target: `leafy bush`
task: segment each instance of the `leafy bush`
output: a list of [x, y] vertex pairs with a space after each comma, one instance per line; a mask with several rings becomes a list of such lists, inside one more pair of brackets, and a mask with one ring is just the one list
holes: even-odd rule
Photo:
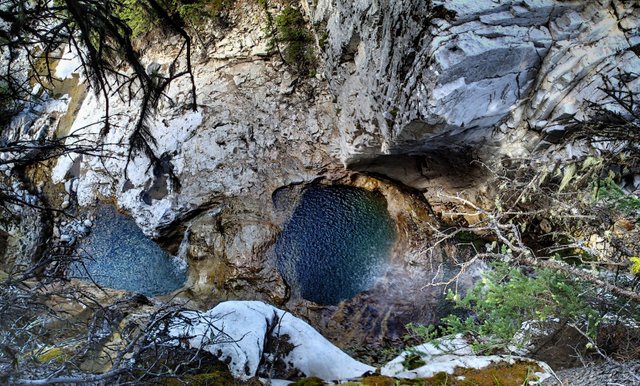
[[[620, 236], [625, 238], [627, 251], [624, 255], [628, 258], [629, 270], [633, 275], [640, 277], [640, 258], [637, 256], [630, 256], [633, 249], [633, 242], [637, 243], [637, 226], [633, 223], [637, 223], [640, 218], [640, 199], [634, 194], [627, 194], [619, 185], [616, 181], [614, 173], [610, 173], [606, 178], [596, 180], [592, 185], [593, 199], [596, 204], [602, 207], [613, 217], [622, 217], [621, 223], [628, 225], [627, 232]], [[631, 221], [624, 220], [631, 219]]]
[[635, 195], [625, 193], [616, 182], [613, 175], [611, 175], [606, 178], [598, 180], [594, 184], [594, 199], [611, 205], [624, 215], [633, 217], [637, 219], [640, 215], [640, 199]]
[[310, 76], [314, 76], [315, 56], [313, 45], [313, 36], [307, 28], [304, 18], [300, 10], [294, 7], [288, 6], [279, 14], [275, 17], [275, 25], [277, 32], [276, 43], [282, 43], [284, 47], [281, 52], [285, 62], [299, 73]]
[[117, 11], [117, 16], [124, 21], [131, 28], [133, 37], [136, 37], [148, 32], [156, 25], [157, 21], [146, 8], [144, 3], [134, 0], [121, 0], [122, 5]]
[[173, 0], [172, 1], [173, 6], [183, 19], [189, 24], [196, 25], [201, 23], [208, 19], [219, 19], [223, 13], [231, 8], [235, 4], [235, 0], [197, 0], [189, 2], [184, 2]]
[[[208, 19], [219, 18], [221, 14], [229, 9], [235, 2], [235, 0], [198, 0], [192, 1], [164, 0], [159, 2], [164, 7], [168, 14], [179, 14], [182, 19], [188, 24], [193, 25], [197, 25], [202, 23]], [[150, 10], [147, 3], [136, 0], [121, 0], [122, 7], [117, 11], [117, 15], [128, 24], [132, 31], [133, 36], [139, 36], [150, 31], [154, 28], [159, 27], [159, 21]]]
[[497, 349], [507, 349], [513, 338], [520, 330], [523, 322], [533, 320], [544, 320], [551, 317], [557, 317], [586, 323], [588, 335], [594, 336], [600, 321], [599, 313], [589, 304], [584, 286], [580, 283], [572, 280], [558, 272], [547, 269], [537, 269], [526, 275], [521, 269], [501, 262], [492, 263], [492, 270], [486, 271], [480, 281], [462, 297], [450, 291], [448, 297], [458, 309], [466, 312], [468, 316], [449, 315], [442, 320], [443, 324], [438, 330], [431, 326], [409, 326], [410, 331], [429, 340], [441, 335], [464, 333], [475, 339], [471, 346], [477, 351], [491, 351]]

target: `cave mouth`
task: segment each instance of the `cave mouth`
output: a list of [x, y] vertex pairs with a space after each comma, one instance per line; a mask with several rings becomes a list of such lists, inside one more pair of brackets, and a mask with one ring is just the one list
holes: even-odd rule
[[95, 224], [90, 233], [80, 241], [77, 250], [80, 261], [72, 264], [69, 271], [69, 277], [91, 280], [101, 286], [135, 292], [150, 296], [155, 296], [169, 293], [183, 286], [186, 281], [186, 274], [184, 264], [178, 259], [167, 254], [162, 248], [145, 236], [133, 219], [117, 212], [114, 207], [107, 205], [99, 205], [95, 212]]
[[311, 185], [304, 189], [289, 220], [285, 225], [275, 244], [275, 250], [278, 270], [296, 293], [306, 300], [325, 305], [334, 305], [343, 300], [351, 298], [372, 286], [376, 278], [384, 272], [396, 239], [396, 227], [387, 210], [386, 200], [382, 194], [351, 186], [335, 185]]

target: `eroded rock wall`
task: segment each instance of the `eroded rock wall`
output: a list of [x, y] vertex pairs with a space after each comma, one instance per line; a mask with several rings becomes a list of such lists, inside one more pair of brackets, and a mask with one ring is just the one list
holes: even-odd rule
[[[98, 198], [114, 198], [118, 206], [130, 212], [148, 235], [158, 236], [187, 213], [236, 197], [258, 197], [263, 201], [255, 204], [258, 212], [269, 204], [271, 192], [280, 186], [315, 179], [328, 165], [337, 163], [330, 158], [328, 145], [332, 140], [334, 106], [322, 83], [314, 78], [300, 80], [274, 56], [268, 53], [269, 38], [264, 29], [266, 15], [261, 6], [253, 4], [244, 4], [232, 12], [230, 29], [224, 30], [215, 29], [197, 41], [193, 61], [197, 100], [197, 110], [190, 109], [190, 80], [185, 76], [172, 82], [149, 124], [151, 134], [155, 140], [154, 151], [163, 161], [161, 168], [152, 168], [146, 155], [136, 154], [129, 160], [129, 139], [138, 116], [139, 102], [124, 103], [116, 96], [110, 99], [112, 131], [101, 140], [112, 157], [63, 156], [52, 173], [56, 183], [79, 177], [76, 193], [80, 206], [92, 204]], [[104, 100], [90, 94], [84, 101], [69, 132], [98, 139], [101, 124], [95, 124], [104, 112]], [[171, 61], [180, 48], [180, 41], [161, 36], [143, 51], [145, 64], [162, 74], [168, 73]], [[169, 170], [177, 177], [180, 187], [170, 182]], [[75, 175], [71, 172], [75, 164], [78, 171]]]
[[[553, 0], [477, 1], [354, 1], [321, 0], [309, 8], [312, 19], [319, 30], [324, 30], [325, 74], [339, 106], [340, 158], [348, 164], [381, 154], [418, 154], [440, 148], [459, 148], [496, 143], [492, 131], [499, 127], [512, 131], [528, 127], [544, 130], [559, 129], [554, 126], [557, 119], [584, 112], [586, 100], [597, 101], [604, 95], [597, 89], [603, 86], [602, 76], [617, 76], [620, 71], [636, 71], [640, 66], [636, 52], [639, 41], [638, 3], [618, 1], [557, 1]], [[514, 151], [518, 146], [511, 143], [502, 143]]]
[[[81, 176], [76, 190], [80, 205], [88, 205], [98, 197], [115, 197], [119, 206], [131, 212], [148, 235], [157, 235], [190, 212], [230, 197], [261, 197], [289, 183], [309, 181], [338, 168], [340, 161], [348, 165], [377, 162], [374, 169], [420, 189], [436, 171], [428, 165], [442, 163], [442, 154], [494, 157], [500, 154], [521, 155], [531, 152], [545, 135], [563, 130], [559, 120], [574, 116], [584, 119], [588, 101], [602, 101], [604, 81], [608, 76], [617, 86], [622, 72], [640, 73], [638, 54], [640, 9], [637, 3], [607, 0], [589, 2], [545, 0], [481, 1], [426, 1], [405, 2], [370, 0], [351, 1], [323, 0], [304, 3], [319, 45], [321, 76], [303, 79], [290, 73], [277, 57], [268, 55], [265, 11], [257, 4], [244, 4], [232, 13], [230, 30], [214, 32], [198, 42], [194, 61], [198, 111], [188, 110], [190, 81], [185, 77], [173, 83], [150, 125], [166, 170], [152, 170], [145, 156], [137, 156], [127, 163], [128, 141], [136, 116], [137, 103], [123, 104], [115, 96], [111, 102], [114, 129], [104, 141], [117, 158], [77, 157], [61, 159], [53, 175], [56, 183]], [[72, 127], [62, 130], [97, 136], [99, 126], [86, 126], [96, 121], [103, 102], [91, 94], [84, 102]], [[149, 67], [164, 73], [180, 44], [160, 39], [143, 51]], [[166, 178], [169, 169], [179, 178], [180, 190]], [[633, 77], [626, 80], [630, 89], [638, 89], [640, 82]], [[399, 159], [394, 156], [410, 156], [418, 159]], [[437, 162], [425, 162], [431, 154]], [[270, 11], [277, 15], [277, 4]]]
[[[114, 95], [110, 104], [112, 131], [103, 139], [99, 135], [104, 99], [88, 93], [76, 114], [71, 111], [53, 127], [32, 128], [33, 133], [72, 133], [101, 142], [108, 156], [71, 154], [60, 158], [52, 172], [52, 180], [68, 189], [59, 193], [62, 208], [72, 210], [106, 199], [131, 214], [148, 236], [179, 235], [191, 264], [188, 288], [203, 308], [225, 297], [256, 298], [286, 304], [289, 294], [266, 252], [286, 220], [274, 210], [271, 194], [284, 185], [303, 184], [319, 178], [357, 185], [357, 179], [349, 180], [342, 164], [372, 163], [361, 169], [379, 172], [423, 191], [429, 189], [428, 181], [443, 175], [458, 182], [449, 191], [458, 192], [471, 174], [464, 170], [475, 158], [529, 154], [548, 133], [564, 129], [558, 118], [585, 117], [587, 100], [601, 100], [606, 76], [621, 81], [620, 72], [640, 73], [638, 55], [640, 12], [637, 2], [532, 0], [494, 2], [490, 0], [464, 1], [321, 0], [304, 2], [319, 46], [319, 75], [312, 78], [295, 76], [268, 47], [265, 12], [257, 3], [244, 2], [232, 11], [226, 31], [212, 30], [195, 40], [194, 71], [198, 102], [196, 111], [190, 108], [190, 80], [185, 77], [172, 82], [148, 126], [162, 167], [152, 168], [147, 157], [138, 154], [129, 159], [129, 139], [138, 115], [138, 100], [126, 103]], [[429, 266], [425, 251], [415, 248], [395, 255], [399, 268], [418, 267], [388, 274], [389, 283], [412, 282], [413, 288], [398, 287], [392, 294], [385, 287], [360, 295], [342, 308], [317, 310], [314, 305], [292, 301], [285, 305], [313, 321], [324, 333], [349, 344], [379, 341], [400, 331], [406, 321], [433, 321], [442, 291], [426, 296], [420, 283], [442, 279], [430, 274], [440, 270], [438, 263]], [[412, 201], [409, 209], [401, 204], [409, 197], [399, 189], [386, 196], [389, 207], [407, 215], [394, 218], [406, 240], [426, 234], [431, 214]], [[167, 74], [173, 56], [181, 48], [178, 41], [162, 35], [143, 48], [143, 58], [150, 71]], [[624, 80], [632, 90], [639, 86], [634, 77]], [[335, 325], [356, 332], [347, 338]], [[275, 2], [270, 10], [274, 15], [283, 8]], [[70, 97], [77, 105], [83, 93]], [[169, 171], [177, 177], [179, 187], [169, 177]], [[373, 179], [361, 186], [380, 184]]]

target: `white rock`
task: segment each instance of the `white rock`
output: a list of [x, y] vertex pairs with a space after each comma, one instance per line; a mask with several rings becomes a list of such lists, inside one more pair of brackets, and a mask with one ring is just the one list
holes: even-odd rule
[[36, 83], [32, 89], [31, 91], [31, 95], [37, 95], [42, 89], [42, 84], [40, 82], [36, 82]]
[[55, 70], [55, 74], [56, 78], [63, 80], [71, 77], [75, 73], [79, 73], [82, 67], [82, 63], [79, 57], [76, 52], [71, 45], [66, 47], [64, 52], [57, 65]]
[[89, 219], [85, 219], [83, 222], [84, 226], [88, 228], [91, 228], [93, 225], [92, 221]]
[[70, 245], [74, 243], [75, 242], [75, 238], [72, 236], [67, 234], [63, 234], [60, 236], [60, 240]]
[[66, 182], [65, 180], [64, 186], [65, 190], [69, 195], [73, 193], [72, 188], [72, 186], [73, 180], [67, 180]]
[[63, 201], [60, 207], [61, 209], [65, 209], [69, 208], [70, 204], [70, 201], [66, 200], [64, 201]]
[[[417, 21], [427, 19], [425, 1], [384, 3], [378, 13], [370, 12], [364, 1], [346, 2], [320, 0], [310, 11], [312, 20], [326, 22], [327, 42], [325, 71], [340, 108], [340, 144], [337, 155], [346, 163], [381, 154], [391, 148], [396, 153], [427, 150], [433, 148], [477, 144], [491, 139], [492, 127], [512, 117], [509, 127], [523, 129], [531, 122], [545, 120], [551, 123], [560, 117], [584, 111], [584, 100], [600, 101], [604, 95], [599, 89], [603, 84], [600, 74], [615, 78], [619, 70], [640, 73], [640, 59], [629, 51], [630, 46], [640, 40], [637, 16], [625, 16], [637, 8], [630, 2], [615, 5], [623, 10], [612, 12], [609, 2], [593, 2], [541, 0], [523, 2], [512, 0], [499, 1], [485, 0], [470, 2], [461, 0], [433, 2], [455, 13], [452, 20], [431, 20], [432, 29], [427, 30]], [[355, 56], [355, 45], [364, 46], [365, 58], [346, 65], [345, 50]], [[391, 123], [378, 118], [379, 111], [402, 111]]]

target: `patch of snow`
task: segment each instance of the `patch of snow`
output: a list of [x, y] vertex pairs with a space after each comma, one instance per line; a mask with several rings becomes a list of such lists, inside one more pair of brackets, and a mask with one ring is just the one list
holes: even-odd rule
[[353, 359], [332, 344], [308, 324], [290, 314], [282, 313], [279, 334], [289, 336], [291, 342], [295, 347], [284, 360], [293, 364], [296, 368], [308, 376], [316, 376], [325, 380], [343, 380], [357, 377], [374, 369], [373, 367], [366, 365]]
[[[385, 376], [413, 379], [418, 378], [429, 378], [440, 372], [454, 374], [456, 368], [467, 368], [480, 369], [485, 368], [494, 363], [505, 362], [512, 365], [517, 361], [529, 361], [540, 366], [544, 371], [535, 374], [540, 382], [551, 376], [552, 370], [545, 363], [511, 355], [501, 355], [479, 356], [474, 354], [468, 342], [460, 335], [441, 338], [431, 343], [427, 343], [413, 348], [404, 352], [381, 368], [381, 374]], [[403, 365], [407, 357], [418, 354], [426, 365], [410, 370]]]
[[94, 93], [89, 93], [82, 103], [76, 119], [74, 121], [68, 133], [77, 135], [86, 134], [92, 134], [97, 135], [102, 127], [99, 123], [100, 123], [103, 117], [104, 107], [102, 103]]
[[78, 154], [74, 153], [68, 153], [59, 157], [56, 164], [53, 169], [52, 173], [51, 178], [54, 183], [59, 183], [64, 181], [67, 174], [72, 167]]
[[56, 68], [55, 72], [55, 76], [61, 80], [71, 78], [73, 73], [79, 73], [82, 66], [82, 63], [79, 57], [71, 45], [68, 45], [63, 54]]
[[[286, 363], [308, 376], [315, 376], [328, 381], [344, 380], [360, 376], [374, 368], [353, 359], [332, 344], [305, 322], [282, 310], [258, 301], [227, 301], [206, 312], [186, 311], [175, 318], [169, 329], [169, 335], [179, 340], [186, 338], [192, 347], [206, 350], [217, 356], [223, 361], [228, 361], [229, 369], [233, 376], [245, 380], [255, 376], [263, 356], [265, 344], [269, 332], [282, 336], [287, 335], [294, 346], [285, 359]], [[275, 328], [270, 329], [274, 322], [278, 324]]]

